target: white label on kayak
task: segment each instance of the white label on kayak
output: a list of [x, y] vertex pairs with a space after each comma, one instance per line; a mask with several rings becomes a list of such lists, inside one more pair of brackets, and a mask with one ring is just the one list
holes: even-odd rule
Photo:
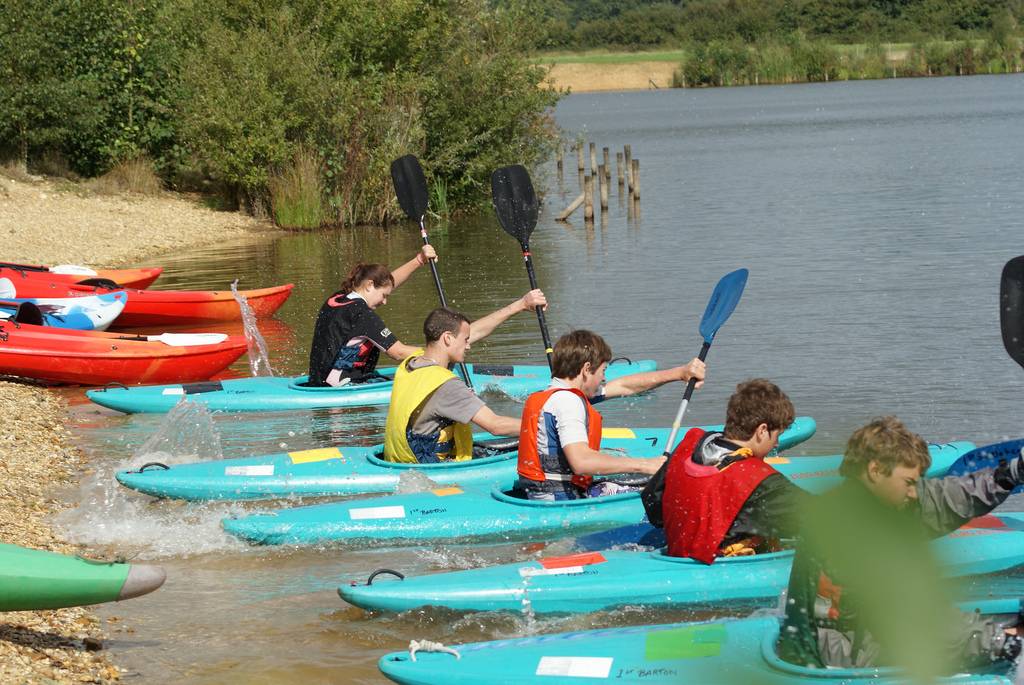
[[534, 675], [541, 676], [553, 676], [608, 679], [614, 658], [606, 657], [541, 657]]
[[390, 519], [405, 518], [406, 515], [404, 506], [399, 505], [397, 506], [390, 506], [359, 508], [349, 510], [350, 518], [352, 520]]
[[184, 387], [170, 387], [162, 390], [162, 395], [184, 395]]
[[274, 475], [274, 464], [268, 464], [266, 465], [230, 466], [225, 468], [225, 476], [270, 476]]
[[519, 575], [524, 578], [528, 577], [539, 576], [573, 574], [578, 574], [583, 573], [583, 566], [569, 566], [571, 567], [551, 568], [520, 567], [519, 571]]

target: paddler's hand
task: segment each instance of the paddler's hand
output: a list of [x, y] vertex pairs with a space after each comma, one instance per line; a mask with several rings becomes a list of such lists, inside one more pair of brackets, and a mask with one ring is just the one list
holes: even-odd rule
[[674, 369], [679, 373], [679, 381], [688, 382], [692, 377], [697, 380], [694, 388], [701, 388], [705, 378], [706, 368], [705, 363], [698, 358], [694, 358], [687, 364]]
[[429, 244], [425, 244], [421, 248], [419, 252], [415, 257], [421, 266], [426, 264], [430, 260], [437, 260], [438, 258], [433, 246]]
[[663, 455], [655, 458], [641, 458], [635, 459], [638, 463], [637, 467], [633, 470], [638, 473], [642, 473], [654, 476], [667, 460]]
[[535, 289], [526, 293], [520, 300], [523, 310], [534, 310], [540, 306], [542, 310], [546, 311], [548, 303], [544, 294], [540, 289]]

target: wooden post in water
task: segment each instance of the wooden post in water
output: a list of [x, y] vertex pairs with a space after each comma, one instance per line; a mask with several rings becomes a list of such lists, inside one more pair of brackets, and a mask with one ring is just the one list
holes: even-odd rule
[[632, 195], [633, 184], [632, 175], [632, 161], [631, 146], [628, 144], [624, 146], [624, 158], [626, 181], [627, 187], [630, 195]]
[[603, 161], [603, 167], [604, 167], [606, 176], [605, 179], [606, 182], [610, 180], [610, 152], [608, 147], [603, 147], [602, 151]]
[[584, 218], [586, 223], [592, 223], [594, 219], [593, 196], [593, 176], [588, 174], [585, 178], [584, 185], [584, 193], [585, 197], [584, 204]]
[[616, 152], [616, 164], [617, 184], [620, 189], [623, 187], [624, 183], [623, 160], [623, 152]]
[[606, 165], [601, 164], [598, 169], [599, 173], [599, 183], [600, 205], [602, 212], [607, 213], [608, 207], [608, 187], [609, 183], [606, 175], [607, 171]]
[[632, 159], [632, 195], [635, 200], [639, 201], [640, 197], [640, 164], [639, 159]]
[[556, 218], [557, 221], [565, 222], [571, 214], [583, 204], [585, 199], [585, 193], [580, 193], [580, 195], [564, 210]]
[[585, 168], [583, 145], [583, 141], [577, 141], [576, 147], [577, 155], [577, 168], [580, 173], [584, 172]]
[[596, 172], [597, 166], [596, 143], [589, 143], [590, 165], [590, 174], [592, 175]]
[[562, 176], [563, 172], [563, 157], [564, 147], [563, 143], [560, 139], [556, 147], [556, 163], [557, 171], [560, 177]]

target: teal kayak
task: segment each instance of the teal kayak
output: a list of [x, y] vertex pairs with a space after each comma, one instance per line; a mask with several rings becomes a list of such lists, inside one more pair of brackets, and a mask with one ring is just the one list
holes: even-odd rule
[[[298, 410], [307, 409], [385, 405], [389, 403], [395, 367], [377, 369], [387, 380], [334, 387], [307, 387], [307, 377], [257, 377], [183, 384], [101, 388], [87, 391], [89, 399], [103, 406], [127, 413], [167, 412], [183, 398], [206, 405], [213, 411], [237, 412]], [[473, 387], [477, 392], [498, 391], [518, 399], [548, 387], [551, 378], [548, 366], [524, 365], [468, 364]], [[656, 362], [649, 360], [632, 361], [622, 360], [609, 365], [606, 374], [608, 380], [657, 369]]]
[[[628, 605], [663, 609], [700, 607], [733, 603], [745, 604], [773, 602], [788, 584], [793, 551], [718, 559], [711, 566], [689, 559], [667, 556], [661, 551], [607, 551], [589, 552], [476, 569], [427, 575], [395, 581], [384, 574], [370, 582], [343, 585], [337, 590], [344, 601], [367, 610], [399, 612], [430, 605], [462, 611], [500, 611], [544, 613], [582, 613], [613, 609]], [[997, 518], [988, 515], [932, 543], [948, 577], [996, 573], [1024, 564], [1024, 533], [1007, 529]], [[623, 589], [623, 578], [630, 578], [628, 592]]]
[[0, 543], [0, 611], [12, 611], [50, 609], [124, 600], [146, 594], [159, 588], [165, 580], [165, 573], [161, 567], [114, 562], [93, 561], [79, 557]]
[[[605, 681], [657, 684], [756, 683], [760, 685], [790, 685], [798, 683], [818, 683], [822, 685], [885, 685], [911, 682], [907, 676], [892, 668], [844, 669], [812, 669], [787, 663], [777, 657], [775, 647], [780, 625], [776, 616], [762, 616], [732, 620], [604, 629], [459, 645], [447, 648], [435, 643], [424, 647], [411, 643], [409, 651], [386, 654], [377, 664], [386, 677], [404, 685], [470, 685], [536, 683], [551, 685]], [[973, 673], [961, 673], [933, 682], [960, 685], [968, 683], [1013, 683], [1013, 664], [1004, 661]], [[961, 606], [999, 619], [1014, 620], [1021, 606], [1018, 598], [983, 601]]]
[[[170, 466], [159, 464], [135, 471], [121, 471], [116, 474], [119, 483], [152, 496], [193, 500], [230, 500], [272, 498], [296, 495], [307, 496], [350, 495], [391, 492], [396, 489], [403, 474], [416, 471], [440, 484], [458, 483], [465, 486], [487, 486], [498, 483], [511, 487], [516, 475], [518, 441], [514, 439], [496, 439], [486, 434], [474, 436], [480, 457], [469, 461], [432, 464], [414, 464], [387, 462], [379, 459], [383, 446], [342, 446]], [[608, 428], [603, 431], [602, 448], [652, 456], [664, 450], [670, 430], [658, 428]], [[798, 417], [792, 426], [780, 436], [779, 450], [784, 450], [810, 438], [817, 427], [811, 417]], [[704, 430], [721, 430], [722, 426], [706, 426]]]
[[[528, 540], [537, 541], [640, 523], [645, 519], [638, 491], [602, 497], [563, 501], [533, 501], [518, 497], [499, 486], [488, 488], [460, 486], [439, 487], [429, 491], [284, 509], [240, 518], [225, 519], [221, 524], [228, 533], [257, 544], [314, 544], [327, 542], [368, 545], [427, 544], [436, 543]], [[773, 466], [800, 486], [812, 492], [819, 492], [839, 482], [838, 469], [842, 455], [816, 457], [776, 457], [772, 461]], [[961, 455], [974, 447], [971, 442], [957, 442], [930, 446], [933, 472], [942, 472]], [[660, 455], [659, 448], [652, 447], [635, 453], [639, 457]]]

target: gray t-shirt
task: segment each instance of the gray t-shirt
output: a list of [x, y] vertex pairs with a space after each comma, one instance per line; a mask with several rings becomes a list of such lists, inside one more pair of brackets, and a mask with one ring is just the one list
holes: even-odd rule
[[[410, 420], [412, 432], [418, 435], [433, 435], [454, 423], [468, 423], [485, 404], [460, 378], [453, 378], [440, 386], [414, 413]], [[436, 365], [434, 361], [421, 356], [409, 361], [408, 367], [411, 371], [429, 366]]]

